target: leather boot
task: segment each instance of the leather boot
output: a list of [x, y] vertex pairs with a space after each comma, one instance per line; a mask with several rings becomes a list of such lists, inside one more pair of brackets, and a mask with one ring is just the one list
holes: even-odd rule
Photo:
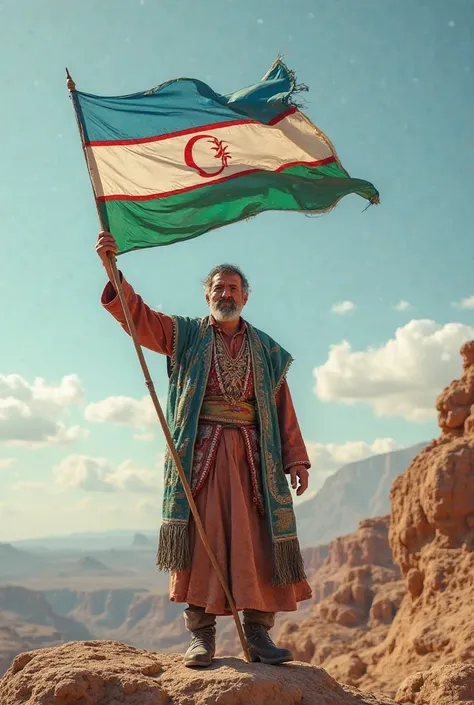
[[184, 657], [184, 666], [191, 667], [204, 668], [210, 666], [215, 655], [216, 645], [216, 630], [215, 626], [206, 626], [191, 632], [191, 640], [190, 645], [187, 650]]
[[204, 608], [191, 605], [189, 605], [184, 614], [186, 628], [191, 634], [191, 642], [189, 647], [184, 656], [184, 665], [188, 667], [209, 667], [215, 654], [216, 646], [216, 616], [205, 612]]
[[291, 661], [293, 661], [293, 656], [289, 650], [277, 647], [272, 640], [268, 632], [268, 628], [261, 624], [249, 622], [244, 622], [244, 632], [246, 637], [248, 649], [253, 662], [261, 662], [265, 664], [276, 665]]

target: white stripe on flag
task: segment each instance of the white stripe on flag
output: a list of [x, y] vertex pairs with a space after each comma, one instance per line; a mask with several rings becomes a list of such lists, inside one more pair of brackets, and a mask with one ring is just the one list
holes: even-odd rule
[[275, 125], [267, 125], [251, 123], [212, 127], [189, 134], [172, 136], [168, 138], [139, 144], [128, 144], [87, 146], [87, 156], [97, 197], [149, 197], [155, 195], [170, 195], [250, 171], [258, 170], [275, 171], [295, 163], [311, 164], [336, 156], [324, 135], [301, 113], [297, 111], [288, 115]]

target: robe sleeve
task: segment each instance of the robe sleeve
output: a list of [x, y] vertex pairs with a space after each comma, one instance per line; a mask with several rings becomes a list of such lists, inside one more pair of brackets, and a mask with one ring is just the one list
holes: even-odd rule
[[[174, 338], [174, 324], [172, 318], [160, 312], [153, 311], [134, 290], [120, 272], [124, 295], [128, 304], [137, 332], [138, 339], [141, 346], [145, 347], [155, 352], [169, 356], [173, 356]], [[129, 333], [119, 298], [111, 282], [108, 282], [104, 289], [101, 299], [101, 304], [121, 325], [125, 331]]]
[[276, 396], [276, 401], [280, 430], [283, 466], [287, 474], [293, 465], [304, 465], [308, 470], [311, 466], [304, 441], [300, 429], [287, 381], [285, 379], [279, 389]]

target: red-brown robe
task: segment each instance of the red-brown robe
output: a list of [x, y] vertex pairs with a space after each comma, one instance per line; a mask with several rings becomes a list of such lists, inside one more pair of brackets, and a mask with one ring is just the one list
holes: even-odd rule
[[[279, 587], [272, 586], [272, 544], [266, 521], [260, 510], [256, 489], [255, 474], [258, 470], [258, 449], [256, 435], [239, 428], [222, 428], [216, 443], [213, 443], [213, 429], [206, 423], [199, 426], [196, 442], [193, 471], [195, 501], [208, 538], [222, 571], [228, 582], [238, 610], [256, 610], [264, 612], [295, 611], [297, 602], [311, 598], [311, 589], [306, 581], [291, 585]], [[191, 571], [171, 572], [169, 599], [205, 608], [207, 612], [218, 615], [229, 614], [226, 598], [202, 543], [196, 535], [194, 523], [191, 517], [190, 523]], [[123, 288], [137, 331], [139, 341], [142, 346], [161, 354], [173, 356], [173, 323], [171, 317], [150, 309], [134, 291], [130, 284], [123, 278]], [[285, 379], [276, 395], [284, 469], [287, 473], [293, 465], [311, 466], [296, 416], [288, 385]], [[235, 359], [247, 334], [245, 323], [242, 319], [240, 326], [235, 335], [229, 335], [212, 320], [216, 333], [222, 337], [228, 353]], [[127, 331], [120, 302], [110, 282], [104, 289], [101, 303]], [[221, 393], [215, 364], [212, 364], [205, 396], [215, 398]], [[253, 400], [253, 379], [251, 374], [245, 390], [245, 400]]]

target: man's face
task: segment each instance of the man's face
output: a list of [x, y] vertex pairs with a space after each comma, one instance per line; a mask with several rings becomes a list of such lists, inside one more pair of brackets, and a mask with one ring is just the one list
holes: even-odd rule
[[206, 295], [206, 300], [210, 308], [212, 316], [218, 321], [231, 321], [239, 318], [243, 308], [247, 302], [248, 296], [242, 289], [242, 282], [239, 274], [218, 274], [213, 278], [210, 290]]

